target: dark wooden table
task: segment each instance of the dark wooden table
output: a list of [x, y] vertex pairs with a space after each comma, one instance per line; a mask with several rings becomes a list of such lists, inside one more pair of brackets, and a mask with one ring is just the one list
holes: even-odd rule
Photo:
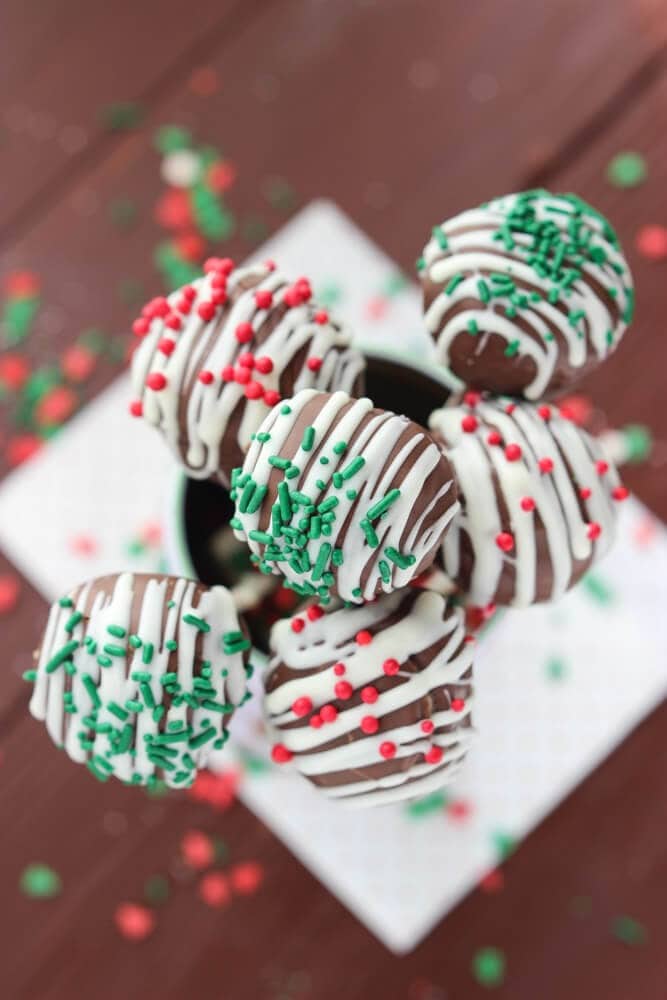
[[[93, 325], [113, 332], [122, 354], [133, 309], [126, 301], [137, 280], [147, 295], [161, 288], [151, 257], [162, 232], [152, 210], [162, 186], [151, 136], [158, 125], [175, 122], [224, 152], [238, 170], [228, 201], [244, 226], [223, 248], [241, 257], [261, 231], [277, 229], [287, 214], [267, 193], [275, 177], [287, 179], [302, 203], [321, 194], [333, 198], [402, 265], [409, 268], [433, 222], [491, 195], [536, 184], [576, 191], [610, 215], [620, 232], [635, 271], [639, 304], [636, 324], [613, 359], [585, 386], [614, 423], [648, 423], [659, 441], [667, 435], [664, 393], [667, 261], [649, 261], [635, 250], [636, 233], [646, 223], [667, 223], [667, 10], [662, 0], [609, 0], [605, 3], [457, 0], [203, 0], [190, 6], [171, 0], [101, 4], [60, 0], [30, 10], [23, 0], [4, 0], [0, 41], [0, 164], [0, 274], [27, 269], [40, 277], [43, 308], [20, 351], [33, 365], [57, 363], [67, 345]], [[666, 709], [657, 710], [504, 864], [504, 890], [472, 893], [408, 958], [394, 958], [238, 803], [220, 812], [184, 796], [150, 799], [120, 786], [99, 786], [57, 754], [26, 713], [27, 696], [20, 676], [38, 632], [45, 604], [24, 580], [18, 606], [0, 622], [3, 634], [0, 899], [3, 998], [143, 997], [451, 1000], [487, 994], [471, 973], [471, 958], [484, 944], [503, 949], [508, 965], [498, 997], [642, 1000], [667, 997], [667, 846]], [[232, 866], [249, 861], [262, 865], [263, 885], [218, 911], [200, 902], [194, 872], [178, 859], [183, 834], [193, 829], [223, 836]], [[139, 944], [122, 938], [113, 923], [120, 900], [142, 901], [146, 880], [156, 873], [170, 876], [169, 898], [158, 908], [155, 931]], [[37, 901], [19, 891], [19, 872], [34, 860], [48, 861], [64, 880], [57, 899]], [[667, 516], [664, 467], [655, 461], [629, 470], [626, 480], [659, 515]], [[638, 150], [648, 162], [648, 179], [630, 191], [605, 180], [606, 164], [622, 150]], [[647, 929], [647, 941], [633, 948], [609, 931], [618, 914], [630, 914]], [[120, 101], [141, 105], [142, 125], [132, 129], [109, 128], [109, 108]], [[120, 369], [107, 353], [82, 387], [83, 398], [93, 397]], [[113, 223], [113, 205], [130, 198], [138, 213], [131, 230]], [[15, 431], [11, 405], [3, 403], [2, 472]], [[15, 572], [0, 552], [0, 573]]]

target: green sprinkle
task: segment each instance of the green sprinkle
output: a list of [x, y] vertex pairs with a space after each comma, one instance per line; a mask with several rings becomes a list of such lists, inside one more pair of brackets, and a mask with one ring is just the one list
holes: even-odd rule
[[82, 682], [90, 698], [94, 708], [98, 709], [102, 704], [97, 687], [94, 680], [90, 674], [84, 673], [82, 676]]
[[333, 565], [338, 567], [342, 565], [344, 561], [344, 557], [342, 549], [338, 548], [334, 548], [332, 555], [332, 561]]
[[337, 455], [342, 455], [346, 451], [348, 447], [348, 443], [344, 441], [341, 441], [336, 443], [333, 447], [333, 452]]
[[165, 648], [171, 652], [175, 652], [178, 648], [178, 643], [175, 639], [170, 639], [165, 642]]
[[108, 668], [112, 665], [113, 661], [109, 656], [101, 654], [97, 655], [97, 663], [104, 668]]
[[272, 535], [264, 531], [258, 530], [252, 530], [248, 533], [248, 537], [253, 540], [265, 545], [269, 545], [273, 540]]
[[292, 410], [290, 406], [287, 404], [283, 404], [285, 405], [281, 406], [280, 413], [283, 415], [287, 415], [291, 414]]
[[60, 607], [65, 608], [69, 608], [73, 607], [73, 600], [69, 597], [65, 596], [60, 599], [58, 603]]
[[107, 627], [107, 632], [111, 635], [117, 638], [124, 638], [126, 635], [126, 630], [120, 626], [112, 624]]
[[356, 490], [352, 489], [348, 489], [346, 492], [346, 496], [349, 500], [354, 501], [356, 498], [358, 494]]
[[341, 475], [343, 480], [348, 480], [351, 478], [365, 466], [365, 459], [361, 456], [357, 456], [343, 469]]
[[30, 669], [25, 671], [22, 675], [23, 679], [28, 682], [34, 682], [37, 677], [37, 669]]
[[473, 957], [472, 964], [472, 973], [479, 984], [489, 987], [499, 986], [504, 982], [506, 962], [504, 954], [500, 949], [492, 947], [486, 947], [478, 950]]
[[383, 582], [387, 584], [391, 582], [391, 570], [388, 563], [384, 559], [380, 559], [378, 563], [379, 572]]
[[287, 470], [290, 466], [291, 463], [289, 459], [283, 458], [279, 456], [270, 456], [268, 460], [269, 465], [282, 471]]
[[216, 731], [214, 727], [202, 730], [197, 736], [192, 737], [189, 741], [188, 746], [192, 749], [197, 749], [215, 737]]
[[292, 507], [288, 485], [284, 482], [278, 483], [278, 498], [281, 517], [284, 523], [289, 523], [292, 516]]
[[62, 886], [61, 878], [53, 868], [43, 863], [32, 863], [25, 868], [21, 874], [20, 881], [20, 887], [23, 894], [33, 899], [46, 899], [53, 898], [61, 892]]
[[520, 343], [519, 339], [514, 339], [509, 342], [504, 350], [504, 356], [509, 357], [513, 357], [517, 355], [519, 351]]
[[444, 792], [438, 791], [419, 799], [412, 801], [406, 806], [406, 810], [409, 816], [413, 818], [420, 818], [425, 815], [435, 812], [439, 812], [447, 805], [448, 799]]
[[396, 488], [388, 492], [383, 499], [374, 504], [366, 513], [366, 518], [369, 522], [382, 516], [401, 495], [400, 489]]
[[140, 685], [140, 691], [145, 704], [147, 708], [152, 709], [155, 707], [155, 701], [149, 684], [143, 681]]
[[324, 455], [319, 458], [319, 462], [323, 465], [328, 465], [329, 463], [329, 458]]
[[153, 657], [154, 649], [154, 644], [148, 642], [143, 645], [142, 654], [142, 659], [143, 663], [147, 665], [151, 663]]
[[315, 430], [313, 426], [309, 426], [305, 429], [301, 445], [302, 450], [309, 452], [312, 448], [315, 437]]
[[565, 661], [558, 657], [552, 657], [547, 661], [546, 668], [547, 678], [552, 681], [562, 681], [566, 675], [566, 666]]
[[332, 548], [331, 544], [325, 541], [321, 546], [311, 575], [312, 581], [318, 581], [322, 576], [329, 562], [331, 556]]
[[468, 332], [473, 335], [477, 335], [479, 331], [478, 324], [474, 318], [468, 321], [467, 326]]
[[465, 274], [459, 274], [452, 277], [452, 278], [444, 289], [444, 294], [451, 295], [456, 289], [465, 279]]
[[379, 544], [379, 539], [373, 527], [369, 521], [365, 519], [359, 522], [368, 544], [371, 548], [376, 548]]
[[301, 470], [296, 465], [291, 465], [289, 469], [286, 471], [285, 476], [288, 479], [293, 479], [299, 476]]
[[124, 721], [128, 718], [128, 712], [114, 701], [110, 701], [106, 707], [108, 711], [119, 719], [119, 720]]
[[108, 772], [102, 769], [102, 763], [108, 763], [98, 756], [95, 756], [87, 761], [86, 765], [89, 770], [99, 781], [104, 782], [108, 780], [109, 774]]
[[435, 226], [432, 230], [432, 235], [441, 250], [447, 250], [449, 245], [446, 235], [444, 231], [441, 226]]
[[126, 650], [124, 647], [114, 644], [105, 644], [103, 647], [103, 651], [110, 656], [115, 657], [126, 657]]
[[137, 649], [142, 646], [142, 641], [138, 635], [133, 634], [129, 636], [128, 643], [132, 648]]
[[481, 301], [486, 304], [490, 301], [491, 297], [490, 291], [487, 284], [482, 278], [477, 281], [477, 287], [479, 296]]
[[83, 619], [83, 614], [79, 611], [75, 611], [71, 616], [65, 625], [65, 631], [71, 633], [79, 622]]
[[258, 432], [255, 436], [257, 440], [261, 443], [266, 443], [270, 441], [271, 437], [270, 433], [266, 432]]
[[589, 572], [583, 577], [582, 582], [584, 589], [593, 600], [602, 605], [607, 605], [612, 604], [615, 600], [615, 594], [603, 578], [593, 573]]
[[45, 666], [45, 670], [48, 674], [52, 673], [67, 660], [69, 659], [71, 654], [79, 648], [80, 644], [77, 640], [72, 640], [63, 647], [49, 660]]
[[244, 487], [238, 506], [241, 513], [246, 513], [247, 507], [255, 491], [256, 485], [251, 479]]
[[405, 555], [393, 547], [387, 547], [384, 551], [385, 555], [400, 569], [406, 569], [415, 564], [416, 560], [415, 556], [411, 554]]
[[231, 527], [237, 530], [243, 530], [243, 523], [237, 518], [235, 517], [230, 519], [229, 523]]
[[326, 514], [332, 510], [339, 505], [339, 498], [332, 496], [327, 499], [318, 505], [317, 509], [318, 513], [322, 515]]
[[189, 613], [183, 616], [182, 621], [194, 627], [203, 633], [207, 633], [211, 631], [211, 626], [202, 618], [193, 614]]
[[141, 702], [135, 699], [126, 699], [124, 704], [128, 711], [138, 713], [142, 711], [144, 706]]

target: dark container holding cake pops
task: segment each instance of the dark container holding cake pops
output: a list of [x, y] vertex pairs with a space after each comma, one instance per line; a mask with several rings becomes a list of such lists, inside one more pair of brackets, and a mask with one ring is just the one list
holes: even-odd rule
[[[213, 481], [191, 479], [180, 471], [173, 487], [167, 529], [167, 556], [170, 572], [198, 580], [210, 585], [220, 583], [231, 588], [239, 587], [250, 596], [253, 588], [264, 588], [266, 592], [257, 610], [241, 607], [247, 619], [256, 650], [265, 655], [268, 648], [268, 632], [273, 621], [293, 611], [299, 600], [294, 593], [281, 587], [279, 577], [263, 577], [252, 566], [246, 546], [235, 539], [229, 522], [234, 512], [234, 506], [227, 491]], [[365, 394], [379, 407], [404, 415], [426, 428], [431, 412], [445, 403], [450, 391], [442, 380], [436, 364], [391, 352], [364, 349], [367, 365]]]

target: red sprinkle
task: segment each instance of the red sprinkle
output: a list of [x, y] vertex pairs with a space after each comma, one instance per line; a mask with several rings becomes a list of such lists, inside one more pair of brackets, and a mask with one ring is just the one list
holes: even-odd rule
[[597, 522], [590, 522], [587, 528], [587, 537], [592, 540], [594, 540], [600, 537], [602, 530], [601, 525]]
[[198, 378], [201, 383], [205, 385], [210, 385], [214, 380], [214, 376], [212, 372], [208, 370], [203, 370], [199, 372]]
[[245, 368], [237, 367], [234, 371], [234, 378], [237, 383], [242, 384], [246, 384], [250, 382], [251, 376], [249, 370]]
[[432, 746], [424, 755], [426, 763], [435, 764], [440, 763], [443, 757], [443, 750], [438, 746]]
[[390, 759], [394, 757], [396, 753], [397, 749], [396, 744], [390, 741], [385, 741], [380, 744], [379, 748], [379, 752], [382, 757], [386, 759]]
[[497, 431], [491, 431], [487, 437], [487, 443], [493, 446], [502, 444], [502, 438], [501, 434]]
[[276, 271], [276, 266], [275, 262], [271, 259], [267, 259], [264, 263], [264, 267], [270, 272]]
[[176, 346], [175, 341], [169, 338], [162, 338], [157, 345], [157, 349], [163, 354], [168, 357], [172, 354]]
[[258, 309], [268, 309], [271, 307], [273, 300], [273, 296], [272, 292], [264, 289], [260, 289], [255, 292], [254, 298]]
[[230, 382], [234, 381], [235, 377], [235, 373], [232, 365], [226, 365], [221, 372], [221, 377], [224, 382]]
[[315, 714], [310, 718], [309, 723], [311, 727], [316, 728], [321, 728], [323, 721], [319, 714]]
[[312, 605], [308, 608], [306, 613], [309, 620], [314, 621], [320, 619], [324, 615], [324, 611], [320, 605], [314, 604], [316, 605]]
[[211, 321], [215, 314], [215, 305], [209, 301], [204, 301], [199, 304], [197, 308], [197, 312], [201, 319], [207, 322]]
[[41, 449], [43, 443], [41, 439], [35, 435], [31, 434], [21, 434], [15, 436], [9, 440], [7, 444], [6, 455], [8, 463], [12, 468], [27, 460], [35, 454]]
[[432, 720], [423, 720], [420, 725], [421, 730], [426, 734], [431, 734], [434, 730], [435, 726]]
[[319, 357], [312, 357], [308, 359], [307, 364], [308, 369], [313, 372], [318, 372], [322, 366], [322, 359]]
[[211, 291], [210, 300], [214, 306], [220, 306], [226, 304], [228, 297], [226, 290], [222, 288]]
[[272, 371], [274, 366], [273, 362], [268, 356], [263, 356], [255, 360], [256, 369], [262, 374], [268, 374]]
[[114, 915], [114, 921], [121, 936], [130, 941], [139, 941], [148, 937], [155, 928], [155, 918], [153, 912], [146, 907], [132, 903], [122, 903], [117, 906]]
[[143, 413], [143, 406], [141, 400], [133, 400], [129, 405], [129, 410], [130, 414], [134, 417], [142, 417]]
[[543, 420], [547, 421], [551, 418], [552, 414], [551, 408], [547, 405], [542, 405], [538, 407], [538, 414]]
[[184, 860], [188, 866], [196, 870], [201, 870], [209, 866], [215, 859], [215, 847], [210, 837], [199, 830], [189, 830], [183, 837], [181, 841], [181, 852]]
[[300, 633], [305, 627], [305, 623], [303, 619], [298, 617], [292, 618], [291, 625], [292, 630], [296, 633]]
[[329, 318], [328, 314], [325, 310], [320, 310], [315, 313], [314, 317], [314, 321], [320, 325], [324, 325], [328, 322]]
[[218, 272], [224, 275], [229, 275], [235, 266], [234, 261], [229, 258], [222, 258], [210, 257], [204, 263], [204, 269], [205, 273]]
[[371, 704], [375, 703], [378, 700], [379, 694], [376, 688], [371, 685], [367, 685], [361, 691], [361, 699], [364, 703]]
[[507, 532], [501, 532], [495, 537], [496, 545], [504, 552], [510, 552], [514, 547], [514, 539], [511, 533]]
[[227, 286], [227, 280], [226, 276], [221, 273], [216, 272], [210, 280], [211, 288], [218, 290], [226, 290]]
[[164, 320], [165, 326], [175, 331], [179, 331], [182, 326], [182, 322], [179, 316], [174, 313], [170, 313]]
[[133, 322], [132, 327], [133, 333], [137, 336], [143, 337], [148, 333], [150, 326], [150, 320], [146, 317], [140, 317]]
[[242, 322], [235, 328], [235, 336], [238, 342], [244, 344], [249, 342], [253, 337], [254, 332], [252, 325], [248, 322]]
[[343, 700], [347, 700], [352, 697], [354, 690], [351, 684], [347, 681], [340, 681], [335, 684], [334, 691], [337, 698]]
[[465, 404], [473, 408], [481, 402], [481, 393], [474, 391], [470, 390], [465, 392], [463, 399]]
[[345, 665], [340, 662], [333, 666], [333, 671], [336, 676], [343, 676], [346, 671]]
[[463, 417], [461, 421], [461, 425], [462, 429], [465, 433], [473, 433], [477, 429], [478, 425], [478, 421], [476, 417], [472, 414], [468, 414]]
[[360, 727], [363, 732], [369, 735], [371, 735], [377, 732], [379, 728], [379, 723], [378, 718], [368, 715], [361, 718]]
[[279, 392], [275, 390], [267, 390], [264, 394], [264, 400], [268, 407], [272, 407], [276, 405], [281, 399]]
[[603, 460], [598, 460], [595, 466], [597, 474], [601, 476], [605, 475], [609, 468], [609, 463]]
[[160, 372], [151, 372], [146, 379], [146, 386], [154, 391], [161, 391], [167, 386], [167, 378]]
[[517, 461], [521, 458], [522, 454], [521, 448], [518, 444], [512, 443], [506, 446], [504, 453], [507, 460], [511, 462]]
[[629, 490], [625, 485], [620, 485], [613, 489], [611, 494], [613, 499], [617, 501], [623, 501], [629, 497]]
[[271, 749], [271, 757], [274, 763], [281, 764], [287, 763], [292, 760], [293, 756], [292, 752], [286, 748], [283, 744], [275, 744]]
[[333, 705], [325, 704], [320, 711], [320, 716], [323, 722], [330, 723], [334, 722], [338, 716], [338, 711]]
[[521, 499], [520, 504], [522, 510], [526, 512], [530, 512], [534, 510], [536, 505], [534, 500], [532, 497], [526, 496]]
[[514, 412], [516, 408], [516, 404], [514, 403], [510, 403], [505, 406], [505, 412], [510, 415]]
[[250, 381], [245, 388], [245, 395], [248, 399], [255, 400], [261, 399], [265, 393], [260, 383], [254, 381]]
[[400, 665], [399, 661], [394, 658], [389, 658], [383, 662], [383, 670], [385, 674], [391, 676], [396, 674], [400, 669]]
[[255, 360], [254, 355], [250, 352], [244, 352], [238, 356], [238, 364], [243, 367], [252, 370], [255, 366]]
[[292, 705], [292, 710], [297, 717], [302, 717], [310, 713], [313, 707], [312, 700], [306, 696], [302, 696], [295, 700]]
[[369, 645], [372, 641], [372, 636], [370, 632], [366, 630], [361, 630], [356, 634], [355, 639], [358, 645]]
[[582, 500], [586, 500], [591, 497], [592, 491], [589, 487], [585, 487], [581, 487], [579, 491], [579, 495]]
[[465, 700], [460, 698], [453, 698], [451, 701], [451, 707], [453, 711], [457, 712], [461, 712], [465, 707]]
[[193, 302], [196, 297], [197, 293], [194, 287], [190, 285], [185, 285], [180, 289], [180, 293], [183, 299], [189, 302]]
[[[27, 359], [21, 355], [6, 352], [0, 358], [0, 385], [16, 391], [21, 388], [30, 374], [30, 369]], [[76, 377], [65, 369], [68, 356], [76, 351], [84, 354], [84, 349], [75, 345], [67, 351], [63, 359], [62, 366], [64, 372], [72, 381], [80, 381], [82, 377]], [[85, 352], [87, 356], [92, 358], [94, 363], [94, 357]], [[90, 369], [82, 376], [85, 378]]]
[[553, 470], [554, 464], [552, 459], [547, 457], [539, 460], [538, 465], [541, 472], [545, 474], [551, 473]]

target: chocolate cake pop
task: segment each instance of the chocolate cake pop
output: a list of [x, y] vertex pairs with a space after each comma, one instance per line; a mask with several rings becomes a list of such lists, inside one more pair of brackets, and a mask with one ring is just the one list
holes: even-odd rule
[[276, 740], [271, 755], [278, 764], [292, 760], [298, 770], [328, 796], [360, 805], [374, 805], [422, 795], [449, 782], [458, 770], [471, 739], [472, 653], [465, 631], [463, 612], [437, 593], [410, 588], [357, 608], [344, 608], [324, 613], [317, 605], [297, 617], [277, 623], [272, 629], [272, 655], [266, 680], [265, 713]]
[[436, 341], [438, 361], [447, 369], [452, 387], [457, 391], [465, 386], [536, 400], [565, 389], [607, 357], [618, 344], [633, 314], [634, 298], [632, 277], [614, 230], [601, 214], [573, 194], [554, 195], [540, 189], [498, 198], [436, 226], [418, 264], [423, 288], [426, 325]]
[[29, 708], [35, 717], [44, 721], [51, 738], [76, 762], [84, 763], [100, 781], [113, 775], [131, 784], [150, 785], [162, 777], [170, 787], [188, 787], [213, 750], [220, 749], [226, 741], [231, 713], [246, 699], [249, 643], [229, 592], [221, 585], [208, 589], [198, 583], [170, 576], [125, 573], [102, 577], [79, 586], [52, 605], [44, 637], [36, 657], [37, 667], [26, 676], [35, 683]]
[[440, 409], [431, 414], [430, 425], [435, 437], [443, 443], [459, 482], [461, 509], [444, 540], [442, 551], [445, 572], [467, 593], [472, 604], [484, 607], [490, 604], [524, 606], [561, 597], [609, 547], [614, 537], [617, 503], [629, 494], [597, 441], [547, 404], [538, 405], [498, 400], [486, 401], [469, 391], [465, 405]]
[[241, 464], [252, 436], [272, 406], [304, 388], [343, 389], [356, 393], [363, 390], [364, 357], [350, 345], [349, 330], [312, 302], [310, 285], [305, 278], [291, 284], [271, 262], [237, 269], [231, 260], [213, 258], [205, 264], [206, 275], [165, 298], [154, 299], [145, 308], [133, 328], [143, 339], [133, 358], [132, 377], [136, 400], [130, 405], [131, 412], [159, 428], [191, 478], [215, 477], [228, 487], [232, 468]]
[[457, 508], [456, 488], [448, 460], [426, 430], [406, 418], [374, 407], [369, 399], [354, 400], [343, 392], [328, 394], [306, 389], [292, 399], [274, 408], [264, 421], [247, 454], [242, 470], [234, 471], [232, 495], [237, 511], [231, 523], [240, 539], [245, 538], [261, 571], [282, 574], [297, 594], [318, 596], [326, 601], [331, 594], [356, 603], [373, 599], [380, 593], [404, 587], [433, 561], [444, 533]]

